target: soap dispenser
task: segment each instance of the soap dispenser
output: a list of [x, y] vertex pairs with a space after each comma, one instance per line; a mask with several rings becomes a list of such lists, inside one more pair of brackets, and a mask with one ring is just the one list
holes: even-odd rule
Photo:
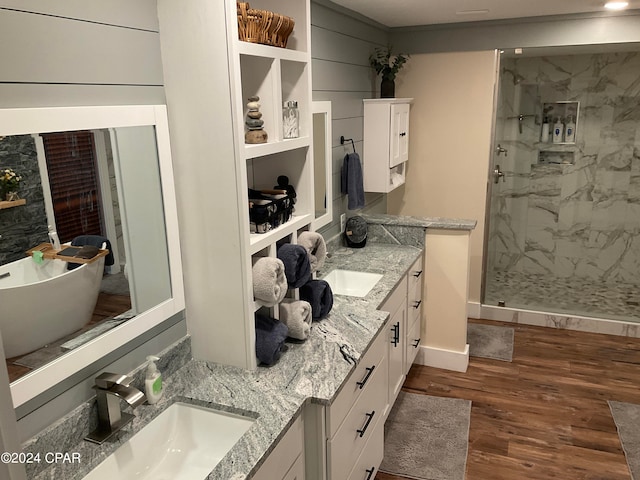
[[162, 396], [163, 390], [161, 373], [159, 372], [155, 363], [159, 358], [155, 356], [147, 356], [148, 363], [145, 380], [145, 395], [149, 404], [154, 404], [158, 402]]
[[50, 224], [48, 227], [48, 234], [50, 242], [54, 250], [58, 251], [61, 250], [61, 244], [57, 233]]
[[559, 117], [555, 117], [554, 121], [552, 139], [553, 144], [554, 143], [561, 143], [563, 142], [564, 132], [564, 125]]

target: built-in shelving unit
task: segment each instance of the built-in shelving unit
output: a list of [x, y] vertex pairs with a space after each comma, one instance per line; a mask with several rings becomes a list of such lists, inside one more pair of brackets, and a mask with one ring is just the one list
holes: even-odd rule
[[[276, 243], [282, 240], [295, 243], [299, 232], [311, 229], [315, 218], [313, 169], [310, 32], [310, 4], [309, 0], [292, 2], [280, 0], [253, 0], [250, 8], [266, 10], [291, 17], [295, 20], [295, 26], [285, 48], [246, 42], [239, 40], [237, 22], [228, 21], [228, 42], [232, 99], [232, 109], [237, 157], [238, 190], [248, 211], [242, 213], [246, 227], [248, 241], [243, 247], [247, 259], [245, 276], [248, 293], [252, 291], [252, 264], [257, 257], [277, 255]], [[273, 189], [277, 184], [277, 177], [286, 174], [297, 195], [293, 214], [290, 220], [264, 233], [249, 233], [248, 209], [249, 205], [248, 190]], [[248, 98], [258, 95], [264, 128], [268, 136], [266, 144], [246, 144], [244, 138]], [[299, 113], [299, 138], [283, 139], [282, 109], [284, 102], [297, 101]], [[253, 328], [253, 313], [264, 306], [251, 296], [246, 298], [248, 315], [246, 327], [247, 331]], [[226, 0], [227, 19], [237, 19], [236, 1]], [[270, 307], [270, 315], [278, 319], [278, 307]], [[248, 348], [255, 349], [254, 340], [249, 338]], [[291, 292], [290, 296], [296, 297], [297, 292]]]

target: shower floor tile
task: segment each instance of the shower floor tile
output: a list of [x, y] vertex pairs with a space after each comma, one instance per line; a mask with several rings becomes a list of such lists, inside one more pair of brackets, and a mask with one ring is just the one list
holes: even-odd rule
[[585, 316], [619, 320], [628, 320], [640, 322], [640, 284], [600, 282], [584, 278], [556, 278], [545, 275], [526, 274], [517, 272], [492, 272], [487, 278], [484, 304], [496, 305], [503, 300], [506, 307]]

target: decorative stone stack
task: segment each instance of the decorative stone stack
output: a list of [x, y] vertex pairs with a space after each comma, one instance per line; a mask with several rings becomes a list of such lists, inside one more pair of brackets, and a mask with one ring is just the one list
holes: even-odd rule
[[245, 123], [248, 130], [245, 134], [245, 143], [250, 144], [255, 144], [266, 143], [268, 138], [267, 134], [263, 129], [264, 122], [261, 118], [263, 114], [259, 111], [260, 105], [259, 100], [261, 99], [257, 96], [252, 96], [248, 98], [247, 106], [248, 110]]

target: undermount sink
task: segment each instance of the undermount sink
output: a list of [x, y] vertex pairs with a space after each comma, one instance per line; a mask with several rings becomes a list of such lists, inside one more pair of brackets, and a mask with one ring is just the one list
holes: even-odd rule
[[337, 269], [332, 271], [323, 278], [328, 282], [334, 294], [361, 297], [365, 297], [383, 276], [382, 274], [344, 270]]
[[251, 426], [255, 419], [184, 403], [174, 403], [122, 445], [84, 478], [91, 480], [135, 479], [174, 480], [188, 480], [205, 478]]

